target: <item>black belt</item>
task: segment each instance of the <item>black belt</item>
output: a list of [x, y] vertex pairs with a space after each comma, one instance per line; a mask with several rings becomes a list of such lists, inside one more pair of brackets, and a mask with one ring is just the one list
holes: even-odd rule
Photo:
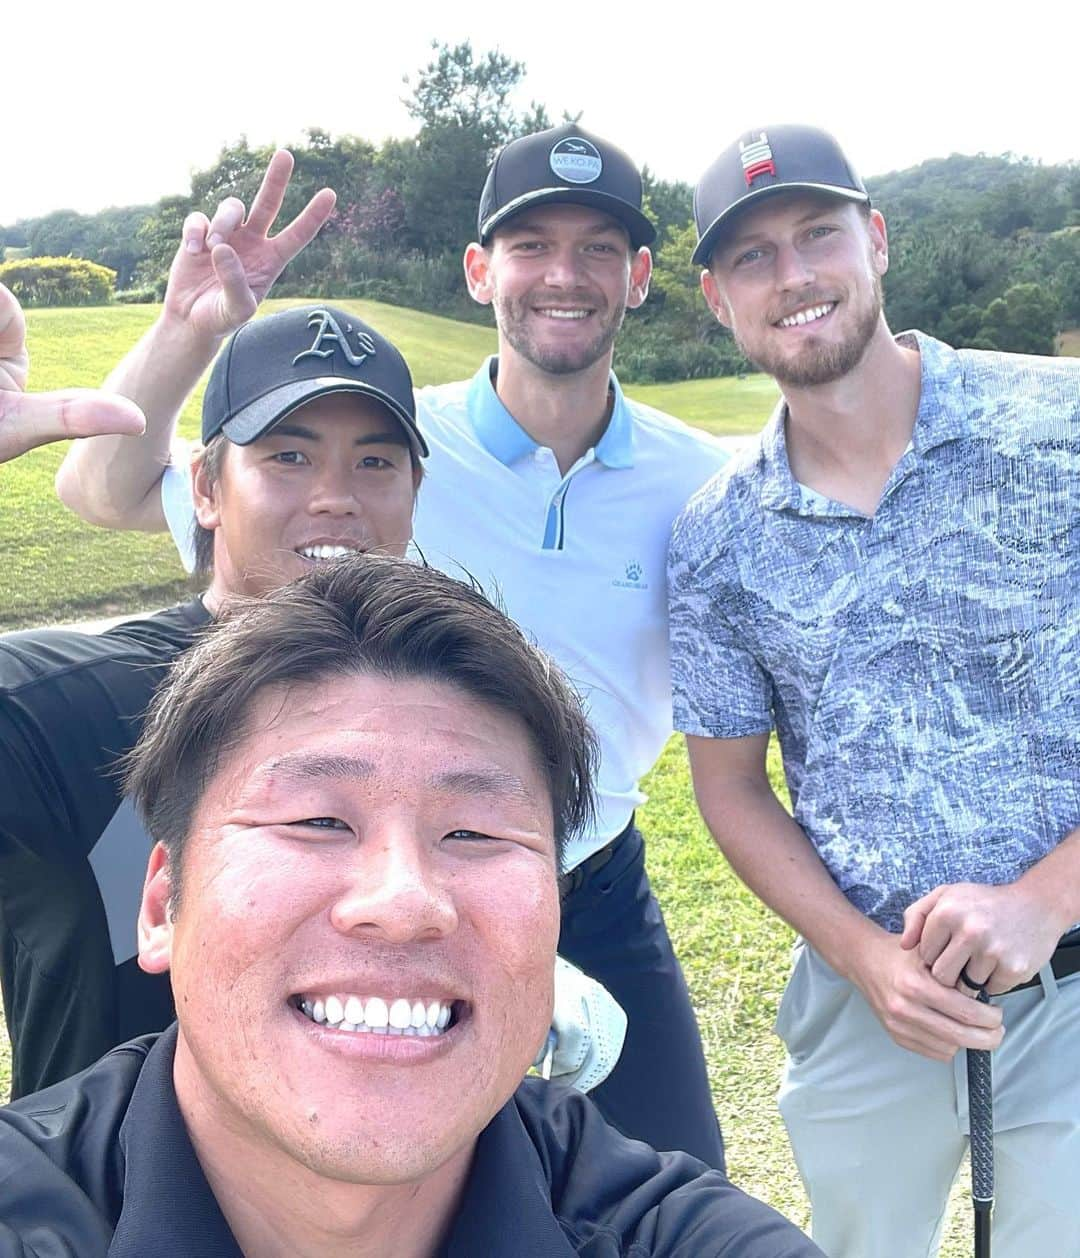
[[[1049, 964], [1055, 979], [1062, 979], [1080, 971], [1080, 930], [1066, 935], [1052, 955]], [[1010, 992], [1019, 991], [1039, 985], [1040, 977], [1037, 973], [1032, 978], [1009, 989]]]
[[614, 838], [560, 878], [560, 895], [564, 897], [577, 890], [595, 873], [608, 864], [615, 855], [619, 844], [629, 836], [635, 826], [635, 817], [633, 813], [629, 822]]

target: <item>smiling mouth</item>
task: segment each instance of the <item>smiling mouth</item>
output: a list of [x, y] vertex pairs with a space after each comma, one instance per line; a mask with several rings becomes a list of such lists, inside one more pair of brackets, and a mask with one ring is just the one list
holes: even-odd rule
[[828, 315], [836, 308], [837, 302], [829, 302], [802, 309], [777, 321], [774, 326], [786, 329], [809, 324], [816, 322]]
[[313, 562], [323, 561], [347, 555], [366, 553], [361, 545], [352, 543], [321, 543], [296, 548], [295, 553], [303, 558]]
[[438, 1038], [458, 1024], [467, 1014], [466, 1002], [416, 997], [364, 997], [343, 993], [323, 996], [301, 993], [292, 998], [290, 1003], [309, 1020], [330, 1029], [349, 1033], [426, 1038]]
[[590, 316], [593, 312], [591, 308], [556, 308], [534, 307], [534, 313], [540, 317], [552, 319], [558, 321], [573, 321], [582, 320]]

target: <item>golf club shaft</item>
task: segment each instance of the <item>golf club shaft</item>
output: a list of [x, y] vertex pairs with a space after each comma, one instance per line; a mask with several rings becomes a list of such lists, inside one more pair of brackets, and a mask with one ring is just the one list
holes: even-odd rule
[[[990, 1258], [990, 1227], [994, 1198], [993, 1102], [991, 1053], [968, 1049], [967, 1056], [968, 1097], [973, 1206], [975, 1217], [975, 1258]], [[986, 1000], [986, 993], [981, 993], [979, 999]]]

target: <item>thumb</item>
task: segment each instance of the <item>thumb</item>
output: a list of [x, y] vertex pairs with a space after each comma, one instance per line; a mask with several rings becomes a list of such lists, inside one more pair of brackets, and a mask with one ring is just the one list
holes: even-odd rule
[[28, 394], [0, 390], [0, 462], [8, 461], [33, 448], [58, 440], [99, 435], [141, 435], [145, 429], [145, 419], [139, 407], [129, 399], [96, 390], [70, 389], [50, 393]]

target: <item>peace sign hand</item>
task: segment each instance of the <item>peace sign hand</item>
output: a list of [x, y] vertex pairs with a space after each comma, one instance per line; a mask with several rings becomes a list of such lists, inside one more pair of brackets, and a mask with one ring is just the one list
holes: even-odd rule
[[197, 211], [185, 219], [181, 244], [170, 269], [163, 314], [167, 320], [181, 320], [198, 339], [219, 340], [250, 319], [285, 266], [313, 239], [332, 213], [337, 196], [331, 189], [320, 189], [290, 224], [272, 238], [268, 234], [281, 208], [295, 164], [290, 153], [279, 149], [272, 157], [246, 218], [244, 204], [233, 196], [221, 202], [211, 220]]

